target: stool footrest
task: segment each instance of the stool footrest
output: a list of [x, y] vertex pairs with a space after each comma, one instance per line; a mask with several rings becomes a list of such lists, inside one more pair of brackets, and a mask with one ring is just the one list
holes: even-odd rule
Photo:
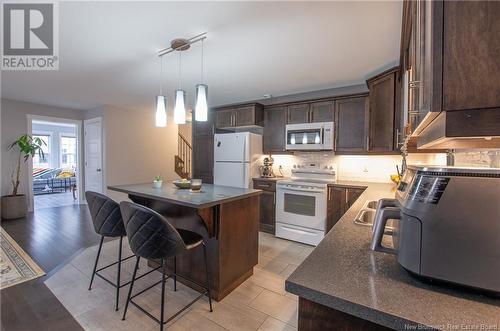
[[[131, 296], [129, 302], [144, 313], [149, 317], [159, 324], [161, 324], [161, 321], [153, 315], [147, 311], [138, 304], [132, 300], [134, 298], [140, 295], [154, 287], [162, 283], [163, 279], [151, 285], [137, 293]], [[203, 297], [208, 294], [208, 290], [201, 293], [194, 299], [180, 310], [163, 322], [163, 324], [166, 324], [190, 307], [196, 302]], [[179, 277], [196, 285], [201, 288], [205, 288], [204, 286], [190, 279], [175, 273], [172, 273], [165, 278], [165, 280], [173, 277], [174, 276]], [[154, 271], [162, 267], [160, 266], [150, 271]], [[141, 277], [136, 277], [136, 280], [140, 278]]]

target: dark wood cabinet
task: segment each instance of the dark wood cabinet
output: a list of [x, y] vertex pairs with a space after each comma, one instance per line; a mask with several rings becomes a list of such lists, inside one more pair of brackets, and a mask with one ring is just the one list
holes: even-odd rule
[[307, 102], [303, 104], [295, 104], [288, 106], [287, 113], [287, 124], [295, 124], [306, 123], [310, 122], [310, 114], [309, 112], [310, 106]]
[[[401, 46], [401, 70], [408, 77], [403, 87], [409, 92], [405, 98], [408, 103], [406, 127], [406, 132], [416, 138], [418, 148], [428, 149], [439, 148], [500, 148], [500, 139], [495, 137], [500, 135], [500, 126], [492, 130], [490, 124], [492, 120], [500, 116], [500, 59], [498, 55], [500, 47], [500, 1], [405, 1], [403, 7], [402, 41]], [[494, 137], [485, 141], [476, 137]]]
[[249, 104], [229, 107], [220, 108], [215, 110], [216, 114], [216, 121], [215, 119], [216, 128], [224, 129], [240, 127], [261, 126], [263, 125], [264, 118], [263, 105], [256, 103]]
[[193, 148], [192, 152], [193, 168], [193, 178], [201, 178], [206, 183], [213, 183], [213, 173], [214, 159], [213, 159], [215, 123], [214, 122], [214, 111], [208, 111], [208, 118], [206, 122], [193, 121], [193, 131], [192, 144]]
[[352, 152], [359, 153], [367, 150], [368, 113], [368, 96], [366, 95], [360, 96], [343, 98], [335, 100], [335, 112], [336, 116], [335, 127], [336, 134], [335, 151], [342, 152]]
[[443, 111], [463, 110], [467, 109], [472, 110], [500, 107], [500, 1], [444, 1], [443, 6]]
[[216, 113], [216, 127], [219, 128], [224, 128], [231, 127], [233, 126], [234, 118], [234, 112], [231, 108], [226, 110], [218, 110]]
[[293, 104], [288, 106], [287, 115], [287, 124], [298, 124], [302, 123], [323, 122], [329, 122], [334, 121], [334, 105], [332, 100], [321, 101], [308, 103]]
[[334, 121], [334, 105], [333, 101], [322, 101], [320, 102], [315, 102], [310, 104], [310, 122], [330, 122]]
[[279, 106], [277, 107], [269, 107], [264, 109], [264, 118], [263, 141], [263, 152], [266, 154], [285, 152], [286, 146], [285, 132], [286, 126], [287, 106]]
[[264, 190], [260, 196], [260, 204], [259, 229], [260, 231], [275, 234], [275, 226], [276, 222], [275, 217], [276, 190], [276, 182], [273, 180], [265, 180], [253, 179], [253, 188], [258, 189]]
[[397, 82], [399, 81], [398, 75], [399, 71], [398, 68], [393, 68], [368, 80], [367, 83], [369, 90], [369, 120], [368, 151], [375, 151], [388, 152], [396, 149], [395, 139], [398, 132], [395, 121], [396, 108], [399, 108], [399, 92], [400, 86]]
[[327, 198], [328, 203], [327, 214], [327, 220], [326, 231], [328, 232], [340, 219], [345, 213], [354, 203], [358, 199], [365, 189], [366, 188], [354, 187], [341, 186], [333, 185], [328, 185]]

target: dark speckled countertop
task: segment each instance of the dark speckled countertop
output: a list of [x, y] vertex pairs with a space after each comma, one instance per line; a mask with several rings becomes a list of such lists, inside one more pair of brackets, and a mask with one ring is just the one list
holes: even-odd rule
[[[314, 302], [379, 324], [397, 330], [406, 330], [409, 325], [427, 329], [482, 330], [500, 330], [500, 299], [488, 297], [458, 287], [440, 286], [421, 281], [413, 277], [398, 264], [395, 255], [371, 251], [369, 247], [371, 239], [371, 228], [357, 225], [353, 221], [366, 200], [375, 200], [394, 197], [395, 186], [391, 184], [352, 182], [338, 182], [337, 185], [349, 185], [367, 188], [360, 197], [326, 236], [323, 240], [286, 281], [285, 287], [287, 291]], [[490, 271], [499, 273], [498, 269]]]
[[162, 188], [154, 188], [152, 183], [108, 186], [108, 189], [124, 193], [167, 202], [180, 205], [199, 209], [206, 208], [216, 205], [245, 198], [254, 195], [258, 195], [263, 191], [256, 189], [239, 188], [207, 184], [203, 183], [202, 188], [200, 192], [192, 192], [187, 189], [179, 189], [171, 182], [164, 182]]

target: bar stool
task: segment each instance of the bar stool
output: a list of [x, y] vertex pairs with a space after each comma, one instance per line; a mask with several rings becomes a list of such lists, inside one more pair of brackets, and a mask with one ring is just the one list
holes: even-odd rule
[[[208, 296], [210, 311], [213, 312], [211, 299], [209, 279], [209, 273], [206, 250], [206, 246], [202, 236], [194, 232], [175, 228], [162, 216], [156, 212], [148, 208], [138, 204], [127, 202], [121, 202], [120, 207], [123, 217], [130, 246], [137, 258], [123, 314], [122, 320], [125, 320], [129, 302], [143, 312], [149, 317], [160, 324], [160, 330], [163, 331], [163, 326], [187, 309], [193, 304], [207, 294]], [[165, 280], [173, 276], [175, 282], [176, 276], [185, 279], [206, 290], [183, 308], [166, 320], [164, 315], [165, 297]], [[165, 266], [165, 260], [168, 258], [174, 258], [179, 255], [191, 251], [201, 245], [203, 249], [206, 275], [206, 284], [202, 285], [195, 282], [180, 275], [176, 274], [176, 270], [171, 274], [166, 277]], [[140, 258], [161, 260], [162, 275], [162, 279], [158, 282], [133, 295], [132, 293]], [[161, 283], [162, 284], [161, 295], [161, 307], [160, 320], [134, 302], [132, 299]]]
[[[130, 281], [121, 285], [121, 263], [135, 256], [133, 255], [122, 259], [122, 245], [123, 237], [126, 233], [119, 206], [115, 201], [104, 195], [93, 191], [86, 191], [85, 194], [95, 231], [101, 238], [88, 290], [92, 290], [91, 289], [95, 274], [116, 288], [116, 297], [115, 310], [118, 311], [120, 288], [130, 284]], [[97, 269], [103, 243], [105, 237], [119, 237], [118, 261]], [[98, 273], [118, 263], [117, 278], [117, 283], [115, 283]], [[141, 277], [145, 276], [154, 270], [140, 276]]]

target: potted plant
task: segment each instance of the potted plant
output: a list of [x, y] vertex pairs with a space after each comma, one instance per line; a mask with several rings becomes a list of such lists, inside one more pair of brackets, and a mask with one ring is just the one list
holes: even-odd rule
[[161, 188], [162, 186], [163, 181], [161, 176], [160, 175], [156, 175], [158, 176], [155, 176], [153, 182], [153, 186], [156, 188]]
[[21, 164], [27, 162], [29, 158], [34, 156], [36, 154], [43, 158], [44, 154], [42, 148], [45, 142], [39, 138], [34, 138], [27, 134], [21, 136], [9, 146], [8, 150], [13, 150], [16, 146], [19, 151], [17, 166], [12, 173], [11, 179], [13, 187], [12, 194], [1, 197], [2, 215], [1, 213], [2, 219], [13, 219], [25, 217], [27, 213], [27, 199], [25, 194], [19, 194], [18, 189], [19, 189], [21, 174]]

